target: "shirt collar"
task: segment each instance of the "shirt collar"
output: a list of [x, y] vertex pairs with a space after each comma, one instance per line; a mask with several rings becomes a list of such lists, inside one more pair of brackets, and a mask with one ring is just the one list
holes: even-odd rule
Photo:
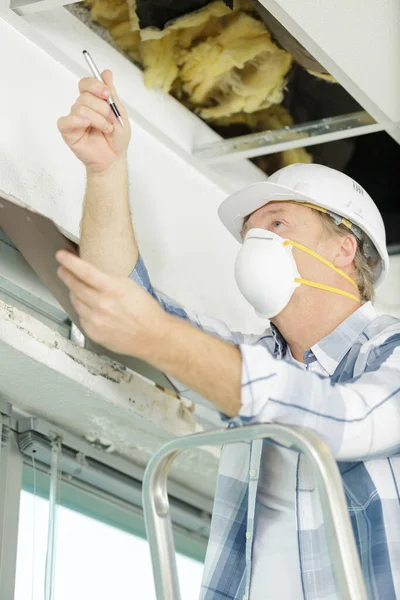
[[[333, 374], [342, 359], [368, 324], [377, 317], [377, 312], [370, 301], [359, 308], [344, 321], [332, 332], [313, 346], [305, 353], [304, 358], [306, 364], [312, 362], [316, 359], [329, 375]], [[288, 348], [287, 343], [277, 328], [271, 322], [271, 328], [275, 343], [274, 355], [279, 358], [285, 358]]]
[[286, 341], [278, 329], [271, 323], [270, 325], [274, 340], [275, 344], [274, 351], [274, 356], [280, 359], [286, 356], [288, 348]]
[[332, 332], [312, 347], [305, 355], [312, 353], [324, 369], [331, 375], [334, 373], [339, 363], [366, 327], [377, 317], [377, 312], [370, 301], [359, 308], [346, 319]]

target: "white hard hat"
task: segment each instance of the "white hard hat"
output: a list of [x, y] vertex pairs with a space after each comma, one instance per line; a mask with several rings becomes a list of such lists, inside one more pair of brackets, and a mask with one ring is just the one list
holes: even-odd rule
[[242, 242], [241, 233], [244, 219], [255, 211], [271, 201], [294, 201], [313, 205], [322, 209], [332, 216], [338, 222], [343, 222], [359, 238], [364, 239], [364, 251], [366, 256], [373, 259], [374, 288], [378, 287], [386, 277], [389, 266], [389, 259], [386, 246], [386, 237], [383, 219], [377, 207], [370, 196], [356, 181], [339, 171], [317, 164], [293, 164], [277, 171], [267, 180], [250, 185], [229, 196], [220, 206], [218, 212], [224, 225], [238, 241]]

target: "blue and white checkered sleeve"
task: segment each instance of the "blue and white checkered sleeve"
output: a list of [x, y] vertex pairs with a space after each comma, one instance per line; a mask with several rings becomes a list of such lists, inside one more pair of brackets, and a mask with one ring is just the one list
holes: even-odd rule
[[195, 313], [184, 308], [172, 299], [154, 289], [150, 280], [148, 272], [144, 262], [141, 256], [139, 256], [136, 267], [129, 277], [150, 293], [168, 313], [188, 321], [205, 331], [220, 338], [238, 345], [246, 342], [252, 336], [247, 336], [239, 332], [232, 332], [228, 326], [223, 321]]
[[240, 346], [242, 357], [242, 375], [241, 408], [238, 415], [231, 420], [238, 425], [265, 422], [302, 426], [311, 429], [326, 443], [338, 460], [361, 460], [378, 456], [390, 456], [400, 452], [400, 340], [395, 347], [384, 344], [374, 349], [375, 359], [361, 376], [343, 384], [332, 384], [330, 378], [305, 370], [288, 361], [275, 359], [266, 348], [258, 344], [254, 346], [244, 345]]

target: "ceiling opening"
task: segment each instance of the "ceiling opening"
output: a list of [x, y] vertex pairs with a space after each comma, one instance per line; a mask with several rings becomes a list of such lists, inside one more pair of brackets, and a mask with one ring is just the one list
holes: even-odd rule
[[[297, 125], [362, 112], [363, 108], [257, 0], [182, 0], [178, 1], [110, 0], [86, 0], [67, 6], [68, 10], [143, 70], [146, 86], [170, 94], [205, 121], [225, 139], [261, 132], [287, 129]], [[265, 154], [250, 159], [268, 175], [285, 165], [300, 162], [316, 162], [338, 169], [357, 179], [375, 200], [383, 215], [387, 229], [389, 250], [395, 253], [400, 246], [400, 212], [396, 200], [397, 194], [396, 165], [400, 164], [400, 147], [387, 133], [380, 132]]]

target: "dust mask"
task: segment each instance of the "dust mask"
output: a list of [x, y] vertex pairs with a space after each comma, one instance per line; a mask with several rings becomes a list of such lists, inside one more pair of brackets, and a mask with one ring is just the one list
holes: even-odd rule
[[322, 289], [346, 296], [360, 303], [359, 297], [339, 289], [303, 279], [299, 273], [292, 252], [294, 246], [301, 249], [327, 265], [348, 280], [358, 290], [357, 283], [343, 271], [315, 252], [299, 243], [285, 239], [272, 232], [263, 229], [253, 228], [247, 234], [237, 257], [235, 265], [235, 275], [237, 284], [243, 296], [254, 308], [258, 316], [269, 319], [280, 313], [288, 304], [296, 288], [302, 284]]

